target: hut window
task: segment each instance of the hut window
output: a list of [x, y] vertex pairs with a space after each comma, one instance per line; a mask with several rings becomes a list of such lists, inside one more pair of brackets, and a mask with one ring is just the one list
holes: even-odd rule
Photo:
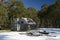
[[20, 22], [23, 24], [23, 21]]

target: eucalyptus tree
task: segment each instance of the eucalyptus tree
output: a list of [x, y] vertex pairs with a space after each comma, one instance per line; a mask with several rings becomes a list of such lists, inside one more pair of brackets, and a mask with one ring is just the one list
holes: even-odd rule
[[6, 9], [8, 13], [8, 26], [11, 28], [13, 25], [13, 19], [16, 18], [20, 18], [21, 17], [20, 14], [24, 13], [25, 9], [24, 5], [22, 1], [14, 0], [8, 0], [5, 2], [5, 6], [4, 6]]

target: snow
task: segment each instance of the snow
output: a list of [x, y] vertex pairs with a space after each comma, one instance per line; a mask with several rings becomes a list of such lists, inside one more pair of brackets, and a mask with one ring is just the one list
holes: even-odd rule
[[[58, 31], [55, 33], [51, 33], [49, 34], [50, 36], [45, 35], [41, 36], [30, 36], [26, 35], [26, 32], [6, 32], [0, 33], [0, 40], [60, 40], [60, 33], [58, 33]], [[50, 29], [49, 32], [51, 32]], [[45, 30], [45, 29], [44, 28], [44, 30]], [[53, 29], [56, 30], [54, 32], [57, 30]], [[60, 29], [59, 28], [59, 30], [60, 30]]]

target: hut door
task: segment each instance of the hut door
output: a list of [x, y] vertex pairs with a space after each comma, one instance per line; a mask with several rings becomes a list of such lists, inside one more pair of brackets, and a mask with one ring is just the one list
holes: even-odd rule
[[20, 26], [21, 25], [17, 24], [17, 31], [20, 31]]

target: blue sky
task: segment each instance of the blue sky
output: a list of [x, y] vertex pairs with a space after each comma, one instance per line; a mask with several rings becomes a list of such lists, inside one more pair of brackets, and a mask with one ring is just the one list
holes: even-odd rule
[[22, 1], [27, 9], [29, 7], [34, 7], [35, 9], [40, 10], [42, 5], [45, 4], [51, 5], [49, 4], [56, 2], [56, 0], [22, 0]]

